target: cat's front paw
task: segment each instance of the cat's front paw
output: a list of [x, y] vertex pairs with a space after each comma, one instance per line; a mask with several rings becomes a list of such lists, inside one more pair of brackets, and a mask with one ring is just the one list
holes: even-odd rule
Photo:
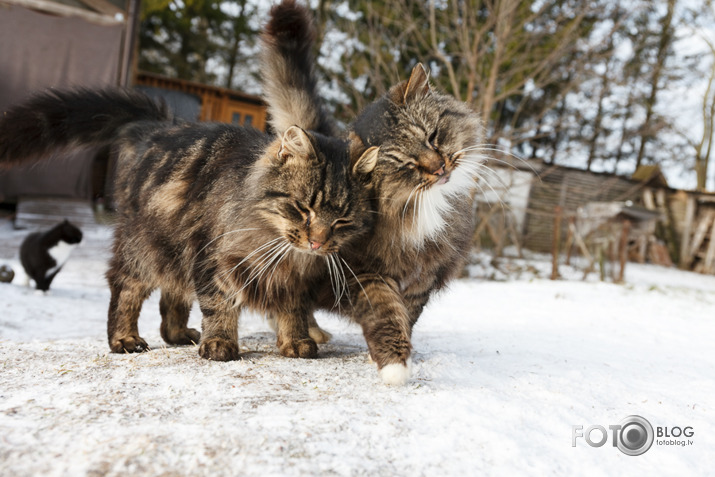
[[280, 354], [283, 356], [291, 358], [310, 358], [308, 359], [316, 358], [318, 354], [318, 348], [316, 342], [311, 338], [301, 339], [301, 340], [285, 342], [278, 345]]
[[199, 349], [199, 354], [202, 358], [215, 361], [231, 361], [240, 359], [238, 343], [222, 338], [210, 338], [201, 342]]
[[384, 384], [396, 386], [401, 386], [407, 383], [411, 376], [411, 360], [409, 359], [404, 363], [393, 363], [382, 366], [378, 372]]
[[167, 344], [176, 345], [186, 345], [199, 344], [201, 335], [200, 332], [192, 328], [182, 328], [180, 329], [175, 329], [169, 330], [161, 329], [161, 333], [162, 337]]
[[137, 353], [150, 350], [146, 341], [137, 335], [131, 335], [120, 338], [114, 338], [110, 340], [110, 348], [113, 353]]

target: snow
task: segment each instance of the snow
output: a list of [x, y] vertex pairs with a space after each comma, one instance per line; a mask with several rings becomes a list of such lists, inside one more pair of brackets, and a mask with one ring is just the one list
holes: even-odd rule
[[[580, 280], [579, 270], [563, 267], [564, 280], [548, 281], [548, 262], [537, 256], [532, 262], [513, 262], [498, 282], [474, 278], [457, 281], [429, 305], [415, 328], [412, 377], [405, 386], [385, 386], [369, 358], [359, 328], [335, 317], [321, 314], [317, 320], [334, 336], [313, 361], [279, 357], [270, 328], [259, 316], [248, 316], [241, 322], [242, 361], [219, 363], [199, 359], [195, 347], [165, 347], [159, 335], [158, 295], [152, 296], [144, 308], [138, 325], [153, 350], [142, 354], [109, 354], [105, 322], [109, 293], [103, 277], [112, 236], [107, 228], [87, 232], [46, 296], [24, 287], [16, 252], [26, 232], [13, 231], [8, 221], [0, 218], [0, 264], [10, 264], [18, 274], [12, 284], [0, 284], [0, 475], [26, 476], [133, 475], [257, 475], [266, 476], [331, 475], [465, 476], [470, 475], [711, 475], [714, 464], [715, 328], [715, 277], [644, 265], [628, 264], [625, 285]], [[643, 456], [629, 457], [610, 444], [592, 448], [580, 437], [572, 448], [572, 426], [612, 425], [633, 414], [645, 417], [655, 427], [693, 427], [692, 446], [657, 445], [659, 438]], [[474, 264], [472, 276], [483, 275], [487, 265]], [[200, 327], [200, 316], [194, 308], [190, 325]]]

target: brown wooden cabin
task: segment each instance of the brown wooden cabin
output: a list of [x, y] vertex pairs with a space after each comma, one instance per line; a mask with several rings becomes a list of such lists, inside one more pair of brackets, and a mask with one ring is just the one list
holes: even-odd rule
[[189, 81], [175, 78], [171, 78], [151, 73], [139, 72], [135, 79], [135, 86], [154, 88], [162, 90], [179, 92], [197, 97], [200, 103], [200, 111], [197, 120], [202, 121], [216, 121], [248, 126], [264, 131], [266, 127], [266, 106], [261, 97], [247, 94], [238, 91]]

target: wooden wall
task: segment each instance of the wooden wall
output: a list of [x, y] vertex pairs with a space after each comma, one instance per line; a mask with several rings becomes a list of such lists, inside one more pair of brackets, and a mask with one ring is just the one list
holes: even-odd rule
[[[624, 177], [590, 172], [557, 166], [543, 165], [532, 185], [524, 232], [523, 242], [525, 247], [531, 250], [541, 252], [549, 252], [552, 246], [555, 208], [560, 205], [564, 219], [575, 215], [579, 207], [591, 202], [620, 201], [631, 201], [635, 204], [641, 203], [643, 183], [630, 180]], [[564, 220], [564, 233], [568, 221]]]
[[139, 85], [184, 92], [199, 97], [202, 105], [199, 120], [204, 121], [216, 121], [251, 126], [262, 131], [266, 129], [266, 105], [260, 97], [246, 94], [237, 91], [163, 76], [141, 72], [136, 77], [135, 84]]

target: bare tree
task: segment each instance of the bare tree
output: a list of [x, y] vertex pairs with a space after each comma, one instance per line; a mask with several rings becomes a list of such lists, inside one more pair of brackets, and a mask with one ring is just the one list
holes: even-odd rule
[[712, 146], [713, 136], [715, 132], [714, 122], [715, 114], [715, 45], [706, 39], [705, 40], [709, 47], [711, 55], [711, 66], [707, 84], [706, 90], [703, 96], [702, 107], [702, 114], [703, 130], [701, 139], [693, 144], [695, 152], [695, 167], [697, 186], [697, 190], [705, 191]]

